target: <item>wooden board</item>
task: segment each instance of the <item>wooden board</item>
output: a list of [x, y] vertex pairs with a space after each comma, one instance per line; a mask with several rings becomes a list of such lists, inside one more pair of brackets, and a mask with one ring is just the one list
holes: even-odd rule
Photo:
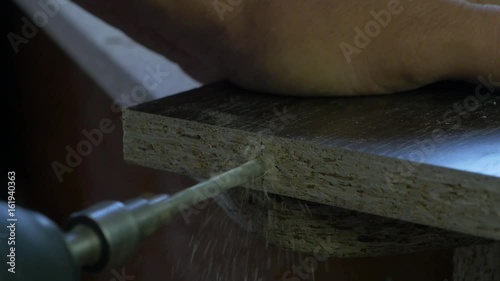
[[491, 240], [484, 239], [459, 233], [358, 212], [321, 204], [313, 203], [287, 197], [245, 189], [240, 187], [229, 191], [214, 198], [217, 203], [231, 219], [239, 224], [242, 229], [260, 235], [266, 242], [291, 251], [333, 257], [364, 257], [385, 256], [397, 254], [404, 254], [477, 245], [492, 244]]
[[247, 187], [272, 193], [314, 202], [500, 240], [500, 96], [493, 90], [490, 94], [484, 86], [476, 93], [476, 85], [444, 83], [421, 89], [395, 95], [351, 98], [300, 98], [266, 95], [245, 91], [224, 83], [220, 83], [137, 106], [124, 111], [124, 156], [127, 161], [141, 165], [202, 178], [238, 165], [258, 156], [270, 163], [271, 168], [260, 182]]

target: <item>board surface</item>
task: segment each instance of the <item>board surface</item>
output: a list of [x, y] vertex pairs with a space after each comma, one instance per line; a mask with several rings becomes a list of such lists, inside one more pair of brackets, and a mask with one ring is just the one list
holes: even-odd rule
[[258, 156], [270, 163], [270, 169], [260, 182], [246, 187], [304, 200], [465, 233], [500, 240], [500, 99], [499, 90], [468, 84], [443, 83], [412, 91], [393, 95], [349, 98], [304, 98], [267, 95], [245, 91], [225, 83], [219, 83], [137, 106], [124, 111], [124, 156], [127, 161], [141, 165], [203, 178], [236, 166]]

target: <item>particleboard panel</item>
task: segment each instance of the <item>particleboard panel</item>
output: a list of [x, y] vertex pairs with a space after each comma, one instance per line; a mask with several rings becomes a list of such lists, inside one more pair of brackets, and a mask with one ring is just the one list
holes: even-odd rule
[[266, 242], [294, 252], [309, 253], [334, 257], [370, 257], [412, 253], [436, 250], [449, 249], [474, 245], [491, 244], [491, 240], [486, 239], [441, 229], [363, 213], [297, 199], [241, 188], [237, 188], [213, 198], [225, 213], [247, 231], [257, 234], [264, 238]]
[[465, 233], [500, 240], [500, 94], [483, 86], [476, 91], [476, 85], [443, 83], [420, 89], [394, 95], [348, 98], [300, 98], [268, 95], [245, 91], [225, 83], [218, 83], [194, 90], [143, 104], [124, 111], [124, 156], [127, 161], [141, 165], [202, 178], [235, 166], [255, 157], [261, 157], [271, 164], [271, 168], [261, 181], [246, 187], [304, 200]]

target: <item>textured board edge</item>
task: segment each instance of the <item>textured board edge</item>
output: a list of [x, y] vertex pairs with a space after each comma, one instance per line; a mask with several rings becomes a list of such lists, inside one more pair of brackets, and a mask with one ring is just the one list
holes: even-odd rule
[[273, 163], [273, 167], [258, 185], [246, 186], [254, 189], [314, 202], [450, 230], [492, 239], [500, 240], [500, 198], [499, 179], [482, 175], [422, 164], [416, 166], [414, 173], [399, 179], [394, 173], [402, 165], [401, 160], [347, 150], [315, 145], [303, 142], [231, 129], [157, 115], [128, 109], [124, 111], [124, 156], [126, 161], [148, 167], [204, 178], [236, 166], [252, 158], [261, 157]]

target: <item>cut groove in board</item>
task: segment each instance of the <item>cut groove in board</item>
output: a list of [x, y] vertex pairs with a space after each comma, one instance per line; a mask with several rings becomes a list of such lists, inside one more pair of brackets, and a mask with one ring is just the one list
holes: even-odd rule
[[494, 239], [500, 240], [500, 96], [496, 93], [477, 95], [473, 85], [444, 83], [396, 95], [349, 98], [302, 98], [265, 95], [242, 90], [225, 83], [217, 83], [188, 92], [143, 104], [124, 111], [124, 156], [127, 161], [141, 165], [202, 178], [224, 171], [259, 156], [273, 165], [260, 183], [246, 187], [304, 200]]

